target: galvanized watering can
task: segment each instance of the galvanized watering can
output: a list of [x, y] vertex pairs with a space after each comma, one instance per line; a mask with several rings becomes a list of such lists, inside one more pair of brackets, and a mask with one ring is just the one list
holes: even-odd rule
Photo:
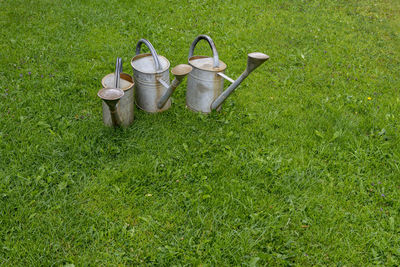
[[[137, 43], [136, 50], [136, 56], [132, 58], [131, 63], [133, 70], [133, 75], [135, 83], [135, 101], [138, 107], [145, 111], [153, 113], [167, 110], [171, 105], [170, 97], [176, 88], [187, 74], [192, 70], [192, 67], [186, 64], [181, 64], [174, 67], [171, 72], [176, 77], [170, 85], [169, 79], [169, 71], [170, 63], [165, 57], [159, 56], [150, 42], [146, 39], [142, 39]], [[142, 44], [145, 44], [149, 49], [151, 53], [140, 54]]]
[[[267, 60], [269, 59], [269, 56], [262, 53], [256, 52], [248, 54], [247, 68], [236, 81], [230, 78], [224, 74], [227, 65], [219, 59], [217, 50], [213, 41], [208, 35], [200, 35], [192, 42], [189, 52], [188, 60], [189, 64], [193, 69], [188, 75], [186, 99], [187, 106], [192, 110], [205, 113], [209, 113], [213, 110], [220, 110], [220, 106], [226, 99], [240, 84], [250, 73]], [[209, 44], [213, 53], [213, 57], [201, 56], [193, 56], [195, 45], [202, 39], [206, 40]], [[225, 91], [223, 91], [224, 83], [224, 79], [225, 79], [232, 83]]]
[[117, 57], [115, 72], [107, 75], [102, 79], [102, 83], [103, 89], [98, 92], [98, 95], [103, 101], [102, 105], [103, 121], [106, 126], [114, 127], [123, 126], [128, 126], [132, 124], [134, 119], [134, 109], [133, 92], [134, 84], [130, 75], [122, 72], [122, 59]]

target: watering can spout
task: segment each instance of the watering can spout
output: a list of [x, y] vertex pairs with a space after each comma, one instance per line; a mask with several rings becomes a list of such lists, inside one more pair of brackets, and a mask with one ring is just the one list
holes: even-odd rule
[[228, 97], [242, 82], [248, 75], [267, 60], [269, 59], [269, 56], [265, 54], [258, 52], [254, 52], [249, 54], [248, 55], [247, 66], [245, 71], [242, 73], [238, 79], [234, 81], [222, 73], [218, 73], [219, 75], [228, 80], [232, 82], [232, 84], [217, 98], [214, 101], [211, 105], [211, 109], [214, 110], [218, 108]]
[[122, 125], [121, 119], [118, 113], [117, 106], [117, 105], [119, 101], [124, 95], [124, 91], [118, 88], [103, 88], [98, 92], [98, 96], [106, 103], [109, 108], [111, 114], [111, 118], [113, 127], [118, 127]]
[[169, 85], [163, 80], [159, 79], [158, 81], [165, 87], [167, 88], [166, 92], [164, 94], [160, 99], [157, 104], [158, 108], [161, 109], [166, 103], [177, 87], [183, 80], [186, 75], [192, 71], [192, 67], [186, 64], [182, 64], [175, 66], [171, 71], [172, 73], [175, 77], [171, 84]]
[[246, 72], [247, 70], [248, 74], [250, 73], [262, 64], [267, 60], [269, 59], [269, 56], [265, 54], [258, 52], [254, 52], [249, 54], [248, 53], [248, 58]]
[[118, 57], [116, 63], [115, 71], [114, 76], [114, 87], [116, 88], [104, 88], [100, 90], [99, 90], [97, 95], [106, 103], [109, 108], [113, 127], [119, 127], [123, 124], [121, 118], [118, 113], [117, 105], [120, 100], [124, 95], [124, 91], [120, 88], [120, 74], [122, 71], [122, 59]]

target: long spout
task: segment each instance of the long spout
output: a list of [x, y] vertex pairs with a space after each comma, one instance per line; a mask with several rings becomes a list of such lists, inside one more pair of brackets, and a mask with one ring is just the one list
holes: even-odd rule
[[172, 73], [175, 77], [171, 84], [168, 86], [163, 80], [159, 80], [166, 88], [167, 86], [167, 90], [164, 94], [159, 100], [157, 104], [158, 108], [162, 108], [166, 103], [177, 87], [182, 81], [186, 75], [192, 71], [192, 67], [186, 64], [182, 64], [175, 66], [171, 71]]
[[[247, 66], [245, 71], [241, 74], [239, 78], [235, 81], [216, 99], [214, 101], [211, 105], [211, 109], [213, 110], [218, 108], [228, 97], [242, 82], [248, 75], [263, 63], [270, 58], [269, 57], [269, 56], [265, 54], [258, 52], [255, 52], [248, 54]], [[220, 75], [223, 76], [225, 79], [224, 75]]]
[[112, 123], [113, 127], [117, 127], [121, 126], [121, 120], [116, 106], [119, 101], [123, 96], [124, 95], [124, 91], [118, 88], [103, 88], [98, 92], [98, 96], [107, 104], [110, 110]]

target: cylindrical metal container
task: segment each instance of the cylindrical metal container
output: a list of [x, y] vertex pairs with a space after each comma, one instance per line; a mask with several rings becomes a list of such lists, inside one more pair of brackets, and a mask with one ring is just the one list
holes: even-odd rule
[[[224, 82], [224, 78], [216, 73], [223, 73], [227, 66], [225, 63], [219, 60], [217, 51], [213, 41], [208, 35], [200, 35], [195, 39], [190, 48], [188, 60], [189, 64], [193, 69], [188, 75], [187, 81], [186, 104], [189, 109], [196, 111], [206, 113], [211, 113], [211, 105], [216, 98], [223, 92]], [[197, 43], [197, 42], [202, 39], [206, 40], [209, 44], [213, 52], [213, 57], [201, 56], [193, 56], [194, 49]]]
[[[124, 91], [124, 95], [119, 102], [117, 106], [117, 111], [119, 115], [121, 121], [121, 125], [126, 127], [132, 124], [134, 119], [134, 83], [131, 76], [125, 73], [120, 73], [120, 88]], [[103, 121], [106, 126], [113, 126], [112, 122], [111, 115], [109, 108], [106, 103], [105, 104], [103, 100], [102, 106], [103, 116]], [[103, 88], [115, 88], [114, 81], [114, 73], [111, 73], [107, 75], [102, 79], [102, 84]]]
[[[170, 63], [166, 58], [157, 54], [151, 43], [144, 39], [141, 39], [138, 43], [136, 49], [136, 56], [132, 58], [131, 63], [133, 70], [133, 76], [135, 83], [135, 101], [137, 106], [144, 111], [153, 113], [167, 110], [171, 105], [171, 101], [170, 98], [162, 108], [158, 108], [157, 104], [160, 99], [168, 89], [159, 80], [161, 79], [167, 85], [169, 85], [169, 71]], [[143, 43], [150, 49], [151, 53], [140, 54], [141, 44]]]

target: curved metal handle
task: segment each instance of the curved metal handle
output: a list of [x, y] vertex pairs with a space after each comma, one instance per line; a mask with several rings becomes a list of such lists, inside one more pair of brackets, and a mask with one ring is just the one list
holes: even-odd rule
[[161, 65], [158, 58], [158, 55], [152, 44], [147, 40], [145, 39], [140, 39], [137, 44], [136, 47], [136, 55], [140, 54], [141, 50], [141, 45], [144, 44], [148, 47], [151, 53], [154, 60], [155, 66], [156, 71], [161, 71]]
[[213, 53], [213, 66], [214, 68], [218, 68], [219, 66], [219, 59], [217, 50], [215, 45], [212, 39], [207, 35], [200, 35], [196, 37], [196, 38], [192, 43], [190, 47], [188, 59], [190, 59], [193, 55], [195, 46], [196, 46], [199, 41], [203, 39], [207, 41], [208, 42]]
[[120, 73], [122, 73], [123, 66], [122, 65], [122, 58], [118, 57], [116, 61], [116, 65], [114, 75], [114, 84], [115, 88], [120, 88]]

